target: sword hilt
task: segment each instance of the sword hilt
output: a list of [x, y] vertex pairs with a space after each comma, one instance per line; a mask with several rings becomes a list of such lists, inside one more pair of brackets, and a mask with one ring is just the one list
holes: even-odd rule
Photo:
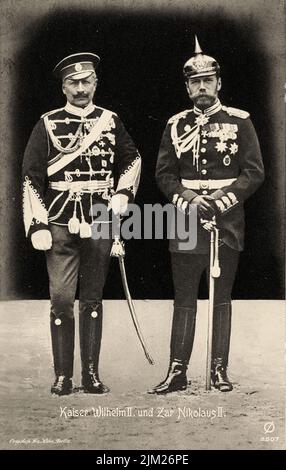
[[213, 228], [213, 232], [212, 232], [214, 239], [213, 244], [214, 242], [214, 254], [211, 267], [210, 268], [211, 277], [216, 278], [220, 277], [221, 271], [221, 269], [219, 263], [219, 244], [218, 246], [219, 240], [219, 231], [215, 225]]
[[110, 256], [117, 257], [124, 257], [125, 255], [125, 251], [124, 242], [120, 239], [118, 235], [115, 235], [114, 242], [113, 242], [110, 254]]
[[204, 229], [211, 233], [211, 245], [214, 246], [214, 250], [212, 252], [212, 257], [210, 265], [210, 273], [213, 278], [217, 278], [220, 277], [221, 271], [219, 264], [219, 230], [217, 227], [215, 215], [211, 220], [207, 219], [202, 219], [201, 217], [200, 221]]

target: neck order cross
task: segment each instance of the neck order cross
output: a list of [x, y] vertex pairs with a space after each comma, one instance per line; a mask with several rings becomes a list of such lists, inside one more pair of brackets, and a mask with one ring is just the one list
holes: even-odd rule
[[192, 126], [186, 125], [185, 128], [185, 133], [178, 135], [178, 125], [179, 119], [174, 121], [171, 129], [171, 133], [172, 141], [176, 151], [177, 157], [180, 158], [182, 153], [189, 152], [187, 151], [192, 150], [193, 156], [193, 165], [198, 169], [199, 154], [200, 144], [200, 131], [203, 126], [208, 123], [210, 116], [218, 112], [221, 108], [221, 104], [219, 100], [211, 107], [203, 111], [196, 107], [193, 109], [196, 116], [195, 121], [195, 125], [191, 127]]

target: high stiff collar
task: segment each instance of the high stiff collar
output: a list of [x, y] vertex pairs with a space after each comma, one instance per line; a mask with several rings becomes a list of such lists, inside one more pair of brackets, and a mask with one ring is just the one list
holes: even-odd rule
[[204, 115], [208, 116], [212, 115], [216, 113], [222, 109], [222, 107], [221, 103], [219, 99], [216, 100], [215, 104], [210, 107], [203, 110], [200, 109], [195, 106], [194, 107], [194, 112], [196, 115], [200, 115], [204, 114]]
[[95, 110], [95, 106], [92, 102], [87, 106], [84, 108], [77, 107], [67, 102], [67, 103], [64, 109], [68, 112], [75, 115], [79, 117], [85, 117]]

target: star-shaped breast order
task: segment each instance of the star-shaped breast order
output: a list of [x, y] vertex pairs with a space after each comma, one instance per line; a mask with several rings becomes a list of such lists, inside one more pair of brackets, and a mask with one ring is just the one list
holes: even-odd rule
[[236, 143], [232, 143], [229, 148], [230, 148], [230, 152], [233, 156], [236, 152], [237, 154], [238, 149], [238, 145]]
[[216, 143], [215, 147], [217, 151], [218, 152], [222, 153], [226, 151], [227, 147], [227, 146], [226, 142], [220, 141]]
[[198, 126], [203, 126], [208, 123], [209, 119], [209, 117], [202, 114], [201, 114], [196, 117], [195, 122]]

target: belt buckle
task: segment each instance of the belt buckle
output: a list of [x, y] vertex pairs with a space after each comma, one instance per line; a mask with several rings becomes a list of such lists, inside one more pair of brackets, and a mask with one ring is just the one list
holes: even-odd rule
[[76, 192], [80, 191], [82, 186], [82, 182], [74, 182], [73, 186], [76, 191]]
[[203, 190], [208, 190], [209, 188], [209, 181], [207, 180], [203, 181], [205, 180], [200, 180], [200, 189]]
[[75, 181], [71, 182], [69, 188], [72, 193], [76, 193], [81, 191], [82, 189], [82, 184], [81, 180], [80, 182], [73, 182]]

